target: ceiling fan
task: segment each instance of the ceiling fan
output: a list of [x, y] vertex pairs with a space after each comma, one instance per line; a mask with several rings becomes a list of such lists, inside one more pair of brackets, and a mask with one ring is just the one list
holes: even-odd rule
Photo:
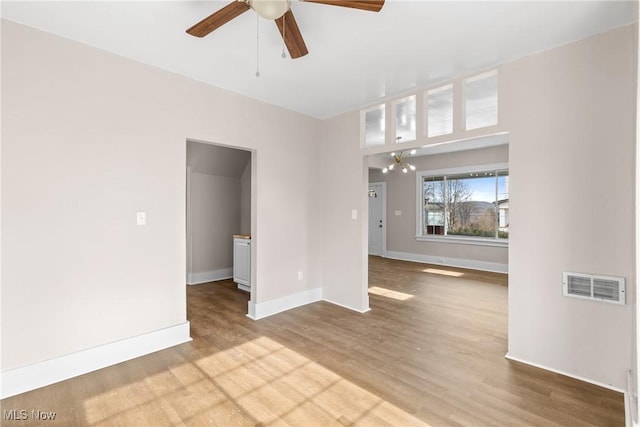
[[[265, 19], [274, 20], [292, 59], [298, 58], [306, 55], [308, 51], [290, 7], [290, 0], [236, 0], [186, 30], [188, 34], [198, 37], [203, 37], [250, 9], [252, 9]], [[300, 0], [300, 1], [345, 7], [375, 12], [380, 11], [386, 0]]]

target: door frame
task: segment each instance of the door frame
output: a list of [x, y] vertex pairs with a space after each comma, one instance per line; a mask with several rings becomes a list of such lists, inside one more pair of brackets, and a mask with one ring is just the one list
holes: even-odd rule
[[[222, 147], [249, 152], [250, 156], [249, 160], [251, 174], [250, 191], [251, 195], [250, 216], [251, 251], [250, 260], [251, 267], [250, 280], [250, 298], [247, 308], [247, 317], [249, 314], [251, 305], [255, 303], [257, 292], [257, 276], [258, 272], [257, 265], [257, 259], [258, 253], [256, 241], [257, 241], [257, 202], [258, 198], [257, 191], [257, 172], [258, 168], [257, 161], [257, 150], [241, 146], [226, 144], [191, 138], [186, 138], [185, 143], [185, 163], [187, 163], [186, 151], [189, 142], [198, 143]], [[190, 286], [191, 278], [193, 271], [192, 260], [193, 256], [192, 247], [192, 229], [191, 206], [192, 199], [191, 192], [191, 177], [192, 171], [190, 166], [186, 165], [185, 193], [185, 238], [186, 286]]]
[[[381, 198], [382, 204], [382, 225], [383, 231], [381, 241], [381, 252], [379, 256], [386, 257], [387, 253], [387, 200], [386, 196], [387, 190], [387, 183], [383, 181], [381, 182], [369, 182], [368, 189], [371, 189], [371, 186], [376, 185], [381, 185], [381, 193], [377, 196]], [[367, 229], [367, 254], [368, 252], [369, 227]], [[368, 219], [371, 220], [371, 218]]]

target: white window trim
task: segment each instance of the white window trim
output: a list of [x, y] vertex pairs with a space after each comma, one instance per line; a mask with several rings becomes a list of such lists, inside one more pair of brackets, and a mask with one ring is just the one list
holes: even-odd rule
[[451, 168], [427, 171], [416, 171], [416, 240], [432, 242], [462, 244], [498, 247], [508, 247], [508, 239], [504, 240], [500, 240], [493, 238], [465, 237], [466, 236], [446, 236], [422, 235], [423, 213], [422, 199], [423, 197], [423, 184], [424, 178], [447, 175], [452, 175], [491, 170], [508, 170], [508, 163], [497, 163]]
[[421, 241], [443, 243], [460, 244], [496, 247], [508, 247], [508, 240], [499, 240], [492, 238], [465, 237], [461, 236], [444, 236], [422, 235], [416, 235], [416, 240]]

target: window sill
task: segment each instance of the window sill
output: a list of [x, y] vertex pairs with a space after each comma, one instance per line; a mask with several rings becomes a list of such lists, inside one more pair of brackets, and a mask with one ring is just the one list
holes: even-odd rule
[[508, 240], [501, 240], [486, 238], [480, 238], [456, 236], [431, 236], [419, 235], [415, 237], [417, 241], [460, 244], [475, 245], [481, 246], [498, 247], [508, 248]]

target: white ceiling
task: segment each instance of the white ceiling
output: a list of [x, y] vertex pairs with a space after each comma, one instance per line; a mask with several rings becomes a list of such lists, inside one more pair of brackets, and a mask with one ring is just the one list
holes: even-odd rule
[[381, 12], [375, 13], [293, 0], [291, 6], [309, 50], [308, 56], [294, 60], [281, 58], [282, 42], [274, 23], [259, 18], [260, 49], [259, 56], [260, 78], [256, 77], [256, 35], [257, 15], [252, 11], [247, 12], [202, 39], [195, 38], [184, 33], [187, 28], [225, 5], [228, 1], [76, 1], [67, 2], [2, 1], [2, 17], [47, 31], [157, 67], [318, 118], [326, 118], [422, 87], [496, 65], [528, 54], [557, 46], [633, 22], [635, 18], [635, 1], [499, 1], [425, 1], [387, 0]]

